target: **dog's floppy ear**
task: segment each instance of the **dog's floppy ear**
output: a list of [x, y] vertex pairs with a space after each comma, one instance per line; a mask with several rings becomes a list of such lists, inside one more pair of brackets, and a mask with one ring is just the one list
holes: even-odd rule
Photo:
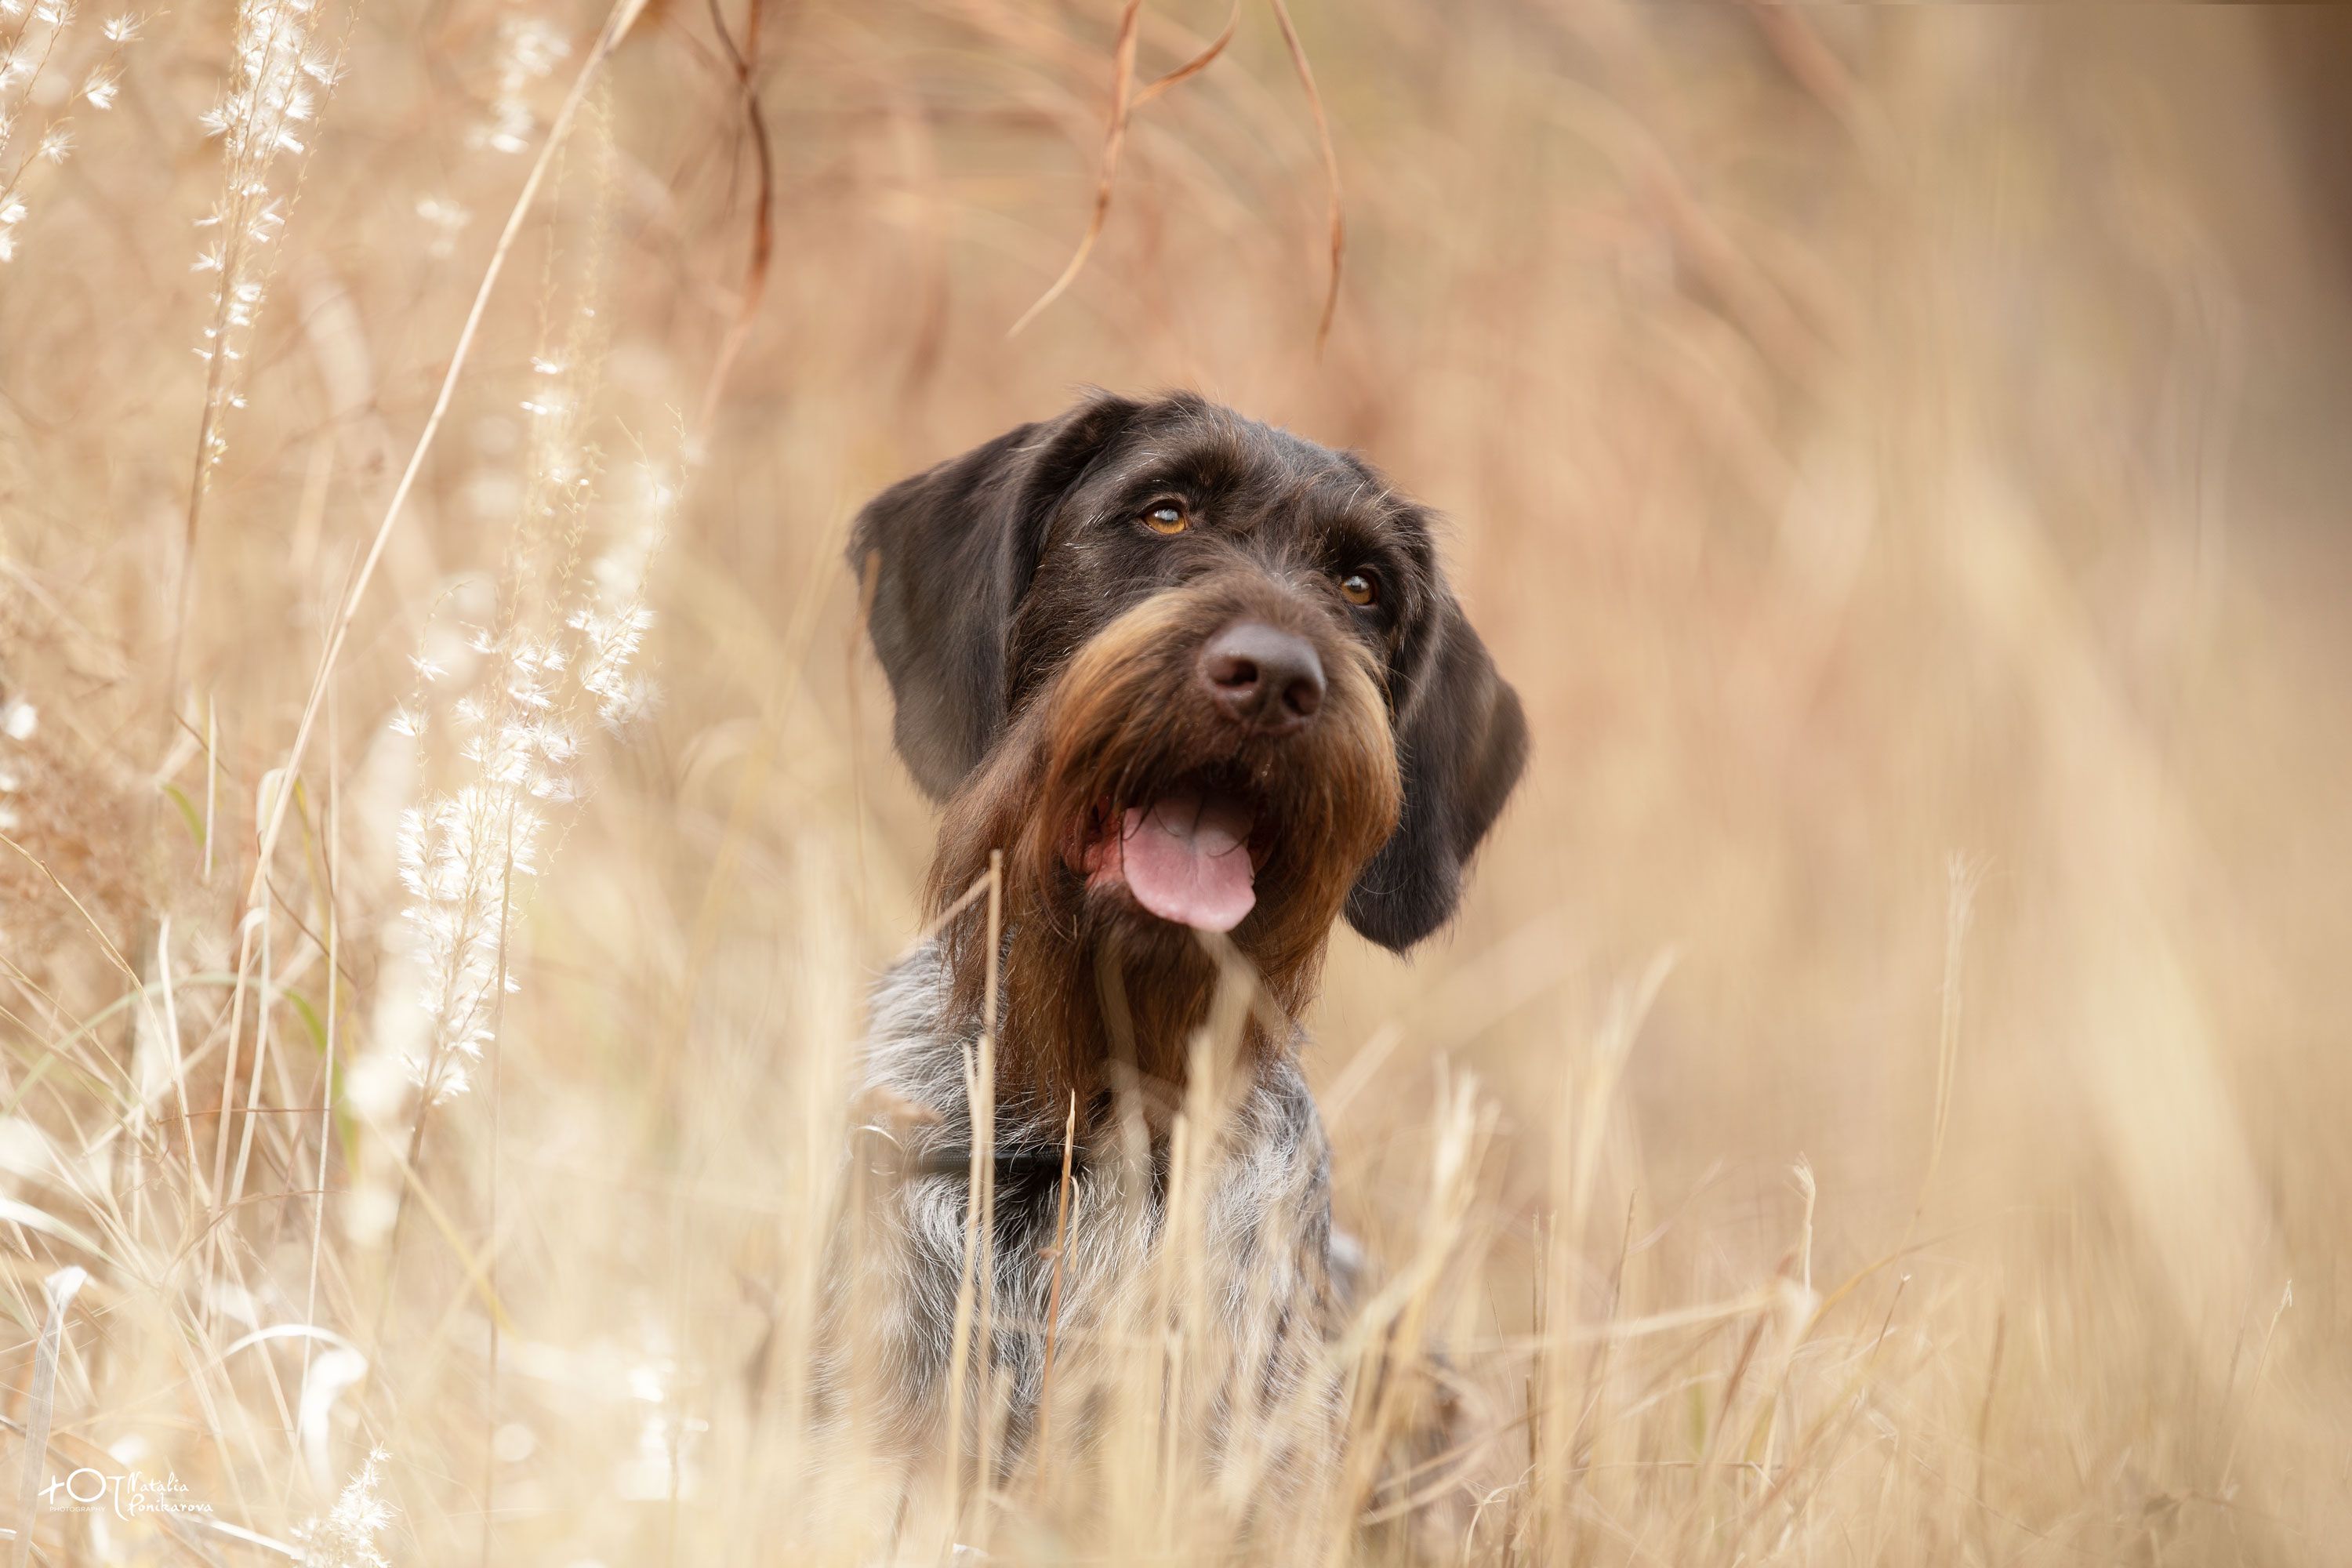
[[1344, 906], [1349, 921], [1365, 937], [1400, 953], [1444, 925], [1456, 908], [1466, 862], [1496, 816], [1524, 767], [1528, 748], [1527, 726], [1517, 694], [1498, 674], [1486, 649], [1451, 595], [1445, 594], [1421, 674], [1405, 695], [1395, 725], [1403, 790], [1398, 827], [1364, 869]]
[[1031, 581], [1055, 507], [1141, 405], [1099, 394], [1053, 421], [1026, 425], [891, 487], [869, 502], [855, 521], [847, 560], [862, 583], [873, 572], [868, 631], [894, 696], [896, 745], [918, 784], [936, 800], [947, 797], [980, 761], [1004, 723], [1004, 642], [1013, 616]]

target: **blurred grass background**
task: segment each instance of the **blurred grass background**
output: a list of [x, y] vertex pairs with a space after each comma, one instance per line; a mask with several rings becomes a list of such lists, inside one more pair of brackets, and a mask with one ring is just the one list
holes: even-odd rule
[[[1133, 115], [1100, 241], [1075, 284], [1015, 337], [1085, 231], [1114, 79], [1119, 7], [721, 2], [647, 7], [582, 100], [334, 668], [266, 912], [242, 927], [267, 778], [282, 766], [342, 601], [437, 393], [508, 214], [599, 16], [567, 5], [319, 0], [316, 119], [278, 166], [282, 230], [193, 529], [192, 473], [215, 302], [191, 261], [223, 164], [197, 121], [232, 68], [234, 15], [212, 0], [148, 17], [102, 110], [81, 92], [95, 16], [0, 26], [58, 42], [44, 72], [0, 91], [21, 131], [70, 114], [71, 155], [19, 171], [16, 256], [0, 270], [0, 697], [37, 717], [10, 724], [0, 871], [10, 1212], [8, 1414], [28, 1418], [42, 1280], [68, 1262], [93, 1275], [67, 1319], [57, 1426], [275, 1539], [323, 1510], [371, 1447], [390, 1451], [393, 1562], [782, 1562], [785, 1493], [760, 1466], [767, 1358], [801, 1333], [782, 1281], [810, 1264], [839, 1051], [856, 1038], [866, 983], [911, 934], [930, 816], [887, 751], [887, 693], [860, 647], [840, 542], [856, 507], [892, 479], [1062, 405], [1080, 385], [1189, 386], [1332, 445], [1354, 446], [1451, 518], [1450, 570], [1536, 726], [1536, 759], [1460, 920], [1408, 963], [1340, 931], [1308, 1061], [1337, 1142], [1342, 1218], [1392, 1260], [1413, 1245], [1439, 1074], [1471, 1075], [1496, 1118], [1478, 1223], [1492, 1242], [1441, 1336], [1509, 1423], [1532, 1388], [1530, 1335], [1737, 1300], [1777, 1276], [1828, 1299], [1813, 1403], [1788, 1436], [1727, 1453], [1708, 1435], [1743, 1392], [1742, 1319], [1626, 1335], [1574, 1463], [1498, 1438], [1448, 1550], [1486, 1562], [2326, 1562], [2352, 1525], [2352, 1175], [2339, 994], [2347, 856], [2352, 26], [2319, 10], [1302, 3], [1293, 8], [1335, 142], [1348, 242], [1329, 340], [1318, 350], [1328, 189], [1308, 104], [1269, 11], [1244, 5], [1231, 46]], [[597, 743], [517, 909], [492, 1071], [434, 1112], [390, 1268], [406, 1141], [419, 1113], [391, 1063], [416, 1025], [398, 971], [394, 826], [452, 760], [384, 731], [413, 667], [517, 583], [517, 510], [530, 504], [533, 415], [551, 341], [586, 345], [558, 377], [605, 481], [582, 526], [594, 541], [650, 538], [648, 487], [677, 492], [652, 559], [649, 715]], [[233, 1209], [172, 1161], [206, 1166], [239, 1038], [259, 1162]], [[190, 1549], [120, 1521], [41, 1515], [47, 1562], [161, 1561]], [[1137, 73], [1174, 69], [1226, 25], [1221, 5], [1143, 8]], [[336, 931], [338, 1061], [325, 1219], [313, 1245], [326, 931]], [[278, 1322], [331, 1328], [370, 1369], [339, 1391], [297, 1338], [227, 1352]], [[758, 261], [763, 164], [731, 59], [740, 50], [765, 124], [771, 254]], [[141, 1071], [133, 1016], [163, 1017], [184, 1070]]]

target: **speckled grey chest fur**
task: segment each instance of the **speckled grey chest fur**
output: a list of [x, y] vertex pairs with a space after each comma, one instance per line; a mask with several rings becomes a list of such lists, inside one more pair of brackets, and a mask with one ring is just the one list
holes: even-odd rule
[[[853, 1133], [861, 1232], [832, 1288], [836, 1327], [826, 1381], [835, 1394], [866, 1402], [865, 1420], [887, 1447], [912, 1455], [942, 1440], [971, 1204], [971, 1110], [965, 1084], [974, 1037], [943, 1024], [950, 982], [936, 950], [925, 946], [900, 961], [877, 986], [857, 1105], [882, 1108]], [[1221, 1430], [1242, 1397], [1290, 1427], [1328, 1419], [1339, 1406], [1325, 1352], [1333, 1300], [1328, 1149], [1317, 1111], [1289, 1052], [1251, 1067], [1213, 1147], [1195, 1167], [1201, 1194], [1190, 1250], [1187, 1292], [1206, 1304], [1232, 1358], [1205, 1404], [1208, 1422]], [[1073, 1170], [1055, 1334], [1055, 1408], [1087, 1424], [1098, 1417], [1104, 1384], [1120, 1372], [1105, 1345], [1132, 1342], [1137, 1313], [1162, 1310], [1167, 1282], [1153, 1278], [1153, 1252], [1168, 1239], [1171, 1183], [1166, 1143], [1137, 1159], [1138, 1128], [1128, 1155], [1083, 1151]], [[1045, 1373], [1064, 1120], [1003, 1106], [996, 1116], [996, 1196], [987, 1317], [1002, 1399], [999, 1462], [1009, 1468], [1033, 1431]], [[967, 1352], [966, 1441], [982, 1406], [976, 1352]]]

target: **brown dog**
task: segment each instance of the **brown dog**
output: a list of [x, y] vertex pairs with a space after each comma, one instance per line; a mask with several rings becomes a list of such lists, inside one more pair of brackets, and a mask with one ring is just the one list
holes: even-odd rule
[[[982, 1311], [988, 1360], [1008, 1388], [1000, 1457], [1009, 1465], [1035, 1421], [1051, 1317], [1070, 1356], [1106, 1321], [1163, 1227], [1166, 1132], [1224, 971], [1245, 960], [1260, 995], [1241, 1021], [1241, 1082], [1204, 1202], [1215, 1298], [1234, 1303], [1262, 1402], [1293, 1395], [1311, 1375], [1329, 1315], [1331, 1263], [1327, 1145], [1295, 1060], [1303, 1040], [1292, 1021], [1311, 998], [1334, 921], [1402, 952], [1450, 918], [1468, 860], [1519, 775], [1527, 746], [1523, 715], [1439, 572], [1429, 516], [1361, 462], [1186, 395], [1146, 403], [1097, 395], [1053, 422], [1024, 426], [884, 491], [858, 517], [849, 559], [871, 585], [870, 633], [895, 696], [897, 746], [920, 784], [947, 806], [928, 896], [940, 934], [895, 967], [877, 988], [862, 1104], [895, 1107], [862, 1130], [883, 1181], [866, 1205], [872, 1237], [837, 1294], [836, 1393], [862, 1368], [885, 1421], [909, 1446], [938, 1440], [947, 1406], [974, 1167], [967, 1076], [984, 1032], [995, 1051]], [[996, 952], [986, 901], [965, 898], [1003, 854]], [[1063, 1222], [1065, 1127], [1077, 1121]]]

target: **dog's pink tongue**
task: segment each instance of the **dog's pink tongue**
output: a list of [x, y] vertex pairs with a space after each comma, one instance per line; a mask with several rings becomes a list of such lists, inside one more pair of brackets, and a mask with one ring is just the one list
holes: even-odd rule
[[1147, 810], [1129, 808], [1124, 813], [1120, 847], [1125, 880], [1139, 903], [1161, 919], [1202, 930], [1222, 932], [1231, 931], [1254, 906], [1253, 867], [1246, 845], [1252, 824], [1245, 811], [1227, 803], [1188, 796], [1163, 798]]

